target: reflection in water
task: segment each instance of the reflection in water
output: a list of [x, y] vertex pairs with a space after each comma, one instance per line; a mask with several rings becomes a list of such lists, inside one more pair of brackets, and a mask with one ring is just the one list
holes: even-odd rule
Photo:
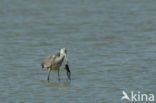
[[62, 88], [70, 86], [71, 82], [71, 80], [65, 79], [67, 80], [63, 80], [61, 79], [60, 81], [56, 82], [51, 82], [53, 81], [49, 82], [46, 80], [40, 80], [40, 82], [45, 84], [46, 85], [50, 87], [58, 87]]

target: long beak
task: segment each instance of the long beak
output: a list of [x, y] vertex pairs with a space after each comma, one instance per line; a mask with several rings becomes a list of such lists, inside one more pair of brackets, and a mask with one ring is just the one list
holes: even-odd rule
[[65, 56], [66, 64], [68, 64], [68, 60], [67, 55], [66, 53]]

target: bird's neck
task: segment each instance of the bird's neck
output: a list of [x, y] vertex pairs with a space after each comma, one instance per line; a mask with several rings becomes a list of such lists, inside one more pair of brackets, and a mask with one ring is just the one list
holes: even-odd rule
[[62, 54], [60, 54], [60, 58], [63, 58], [66, 57]]
[[63, 61], [65, 56], [60, 54], [60, 58], [59, 56], [58, 60], [60, 63], [61, 65]]

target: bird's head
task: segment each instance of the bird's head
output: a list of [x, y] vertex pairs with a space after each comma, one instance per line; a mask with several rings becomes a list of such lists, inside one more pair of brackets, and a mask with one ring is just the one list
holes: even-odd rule
[[65, 48], [61, 48], [60, 53], [60, 54], [64, 56], [66, 61], [66, 64], [68, 64], [67, 54], [67, 50]]
[[65, 56], [67, 52], [65, 48], [61, 48], [60, 53]]

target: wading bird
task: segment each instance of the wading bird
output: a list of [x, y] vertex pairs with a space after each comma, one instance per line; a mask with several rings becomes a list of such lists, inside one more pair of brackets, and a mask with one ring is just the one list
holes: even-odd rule
[[48, 75], [47, 79], [49, 83], [50, 74], [51, 70], [57, 70], [58, 72], [58, 80], [60, 80], [60, 76], [59, 72], [60, 70], [60, 66], [61, 66], [64, 59], [64, 57], [66, 61], [65, 68], [67, 72], [68, 79], [70, 79], [70, 73], [71, 75], [70, 70], [68, 64], [67, 54], [67, 50], [64, 48], [63, 48], [59, 51], [61, 52], [55, 53], [53, 54], [48, 57], [44, 60], [43, 61], [41, 64], [42, 68], [47, 68], [48, 70]]

